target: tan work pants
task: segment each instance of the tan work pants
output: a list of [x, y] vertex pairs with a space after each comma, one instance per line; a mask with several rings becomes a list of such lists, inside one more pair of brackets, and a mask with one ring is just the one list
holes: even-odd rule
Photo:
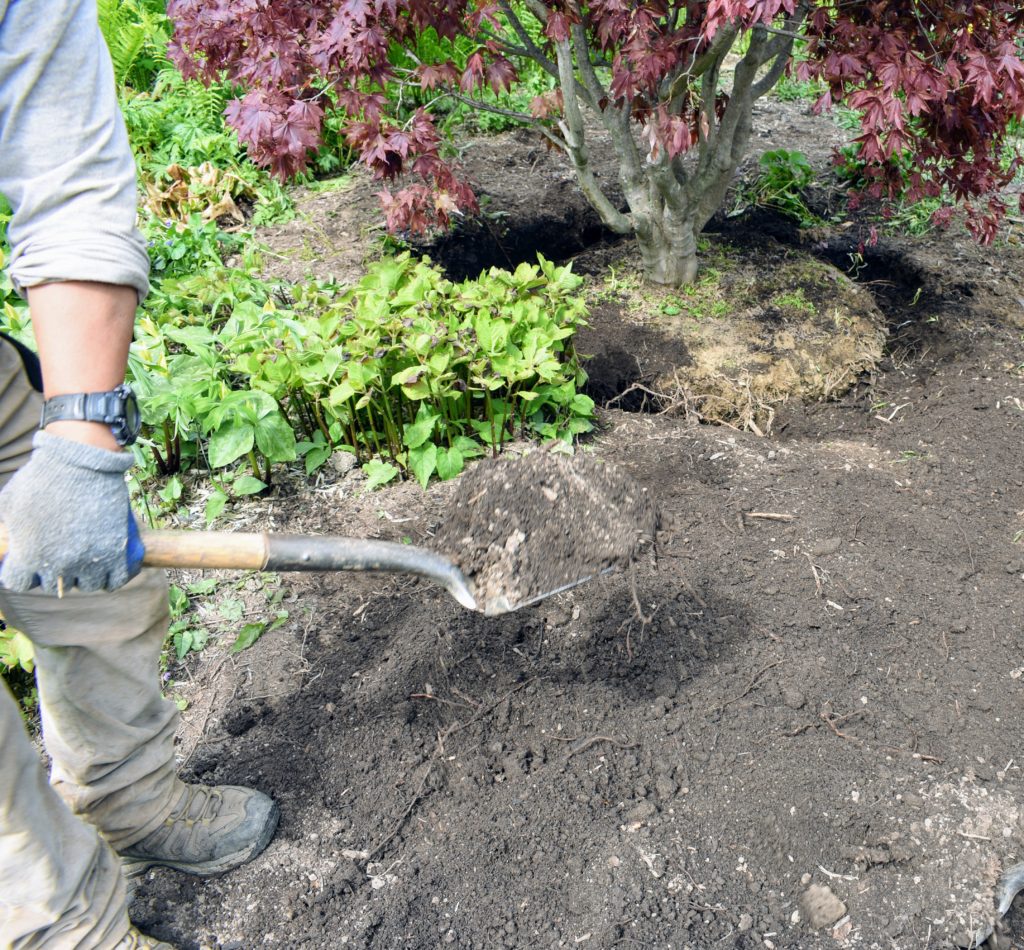
[[[61, 599], [35, 593], [16, 594], [0, 589], [0, 611], [8, 624], [24, 632], [33, 641], [45, 746], [52, 760], [50, 783], [23, 725], [16, 703], [4, 686], [0, 694], [0, 948], [94, 949], [113, 947], [128, 930], [125, 885], [114, 850], [128, 847], [155, 829], [172, 810], [174, 787], [173, 737], [177, 721], [177, 707], [160, 696], [158, 660], [167, 627], [167, 587], [163, 572], [146, 571], [115, 593], [70, 594]], [[42, 399], [31, 387], [15, 348], [0, 339], [0, 486], [28, 459]]]

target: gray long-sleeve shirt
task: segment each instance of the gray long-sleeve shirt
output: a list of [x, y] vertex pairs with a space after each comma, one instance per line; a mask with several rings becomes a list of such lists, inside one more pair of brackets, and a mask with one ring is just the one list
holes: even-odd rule
[[144, 241], [136, 227], [136, 175], [123, 120], [119, 112], [109, 54], [97, 24], [95, 0], [0, 0], [0, 190], [14, 210], [7, 234], [11, 245], [10, 277], [19, 291], [53, 281], [83, 280], [133, 286], [143, 298], [148, 291], [149, 262]]

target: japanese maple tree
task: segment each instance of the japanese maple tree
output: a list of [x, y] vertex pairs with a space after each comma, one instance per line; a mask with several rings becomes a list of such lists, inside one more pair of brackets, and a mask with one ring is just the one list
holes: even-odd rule
[[[981, 239], [990, 239], [1006, 207], [997, 192], [1014, 177], [1019, 159], [1004, 160], [1008, 122], [1024, 117], [1023, 5], [1009, 0], [931, 0], [705, 0], [220, 0], [169, 0], [168, 11], [176, 25], [172, 54], [186, 75], [231, 78], [245, 93], [229, 105], [228, 118], [254, 158], [285, 177], [301, 169], [320, 141], [327, 89], [347, 118], [346, 138], [377, 177], [392, 187], [381, 193], [389, 228], [417, 232], [477, 208], [472, 190], [442, 155], [442, 138], [429, 105], [403, 113], [401, 89], [431, 91], [431, 104], [451, 96], [506, 113], [533, 125], [569, 157], [584, 194], [610, 230], [636, 236], [650, 280], [677, 286], [695, 278], [697, 236], [721, 204], [749, 143], [753, 105], [792, 67], [795, 45], [804, 48], [796, 69], [799, 76], [820, 78], [828, 89], [817, 107], [843, 101], [861, 113], [859, 148], [873, 194], [883, 197], [908, 187], [911, 199], [947, 190], [966, 204], [969, 222]], [[530, 60], [552, 77], [552, 91], [535, 98], [528, 115], [480, 100], [486, 85], [499, 94], [517, 82], [524, 62]], [[623, 206], [594, 176], [589, 157], [597, 129], [616, 155]], [[910, 154], [913, 171], [907, 184], [892, 159]], [[431, 29], [440, 43], [417, 43]], [[437, 54], [422, 59], [424, 44]]]

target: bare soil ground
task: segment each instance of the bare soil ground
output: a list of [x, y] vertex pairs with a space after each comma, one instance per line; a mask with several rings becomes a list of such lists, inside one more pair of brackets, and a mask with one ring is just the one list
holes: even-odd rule
[[[186, 948], [316, 947], [391, 948], [840, 948], [941, 948], [984, 923], [999, 873], [1024, 859], [1022, 620], [1024, 616], [1024, 255], [1015, 247], [980, 248], [954, 233], [888, 240], [866, 250], [857, 278], [871, 291], [888, 324], [885, 358], [838, 401], [779, 405], [770, 437], [696, 422], [686, 409], [639, 390], [602, 413], [602, 429], [583, 449], [628, 471], [659, 504], [672, 527], [639, 565], [514, 614], [490, 619], [461, 610], [447, 595], [417, 580], [333, 575], [288, 575], [291, 621], [236, 657], [208, 647], [178, 686], [191, 701], [180, 737], [183, 770], [191, 780], [253, 784], [275, 796], [282, 808], [281, 828], [264, 856], [223, 878], [203, 882], [156, 870], [141, 884], [132, 912], [140, 927]], [[497, 232], [498, 255], [520, 242], [559, 257], [537, 238], [554, 231], [579, 270], [603, 278], [629, 248], [600, 241], [560, 162], [531, 139], [515, 135], [472, 143], [466, 158], [508, 231]], [[275, 530], [362, 535], [431, 545], [454, 489], [451, 484], [362, 494], [360, 473], [329, 470], [311, 484], [297, 477], [255, 510], [255, 521]], [[591, 391], [605, 403], [685, 356], [681, 342], [599, 306], [579, 348], [593, 354]], [[716, 222], [710, 239], [774, 261], [796, 245], [845, 268], [858, 239], [842, 228], [807, 237], [772, 216], [746, 216]], [[834, 128], [794, 107], [769, 102], [757, 117], [763, 143], [803, 148], [822, 168]], [[1024, 914], [1011, 910], [1002, 944], [1024, 945]], [[469, 269], [489, 262], [478, 239]], [[348, 216], [346, 193], [338, 193], [335, 220]], [[455, 238], [437, 256], [459, 259]]]

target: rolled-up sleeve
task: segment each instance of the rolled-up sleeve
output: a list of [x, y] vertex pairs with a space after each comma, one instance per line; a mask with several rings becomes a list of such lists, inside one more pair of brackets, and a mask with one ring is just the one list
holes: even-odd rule
[[109, 54], [97, 24], [95, 0], [0, 0], [0, 190], [14, 210], [7, 234], [11, 245], [10, 275], [19, 292], [36, 285], [57, 281], [82, 280], [133, 286], [143, 298], [148, 291], [149, 262], [144, 240], [136, 227], [137, 202], [136, 173], [117, 99]]

